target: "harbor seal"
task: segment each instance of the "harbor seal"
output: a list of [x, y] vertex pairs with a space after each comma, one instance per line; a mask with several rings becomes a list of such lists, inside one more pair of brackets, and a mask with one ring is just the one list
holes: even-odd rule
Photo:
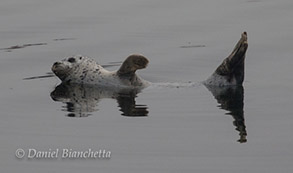
[[126, 58], [126, 59], [117, 71], [109, 71], [105, 69], [100, 65], [90, 58], [82, 56], [74, 56], [66, 58], [60, 61], [53, 63], [52, 70], [59, 79], [64, 83], [82, 84], [89, 85], [95, 85], [108, 87], [123, 88], [143, 88], [149, 85], [149, 82], [145, 81], [135, 74], [136, 70], [143, 69], [147, 67], [149, 60], [142, 55], [134, 54]]
[[[126, 58], [126, 59], [122, 64], [118, 71], [109, 71], [105, 69], [100, 65], [96, 63], [93, 59], [87, 57], [81, 56], [75, 56], [66, 58], [53, 64], [52, 70], [58, 78], [59, 77], [62, 83], [67, 83], [82, 84], [103, 86], [107, 87], [124, 88], [144, 88], [150, 85], [150, 82], [146, 81], [142, 79], [137, 75], [135, 73], [137, 70], [146, 68], [149, 62], [148, 59], [141, 55], [133, 54]], [[247, 38], [247, 33], [243, 32], [240, 39], [232, 52], [206, 81], [202, 82], [206, 85], [213, 86], [227, 86], [242, 85], [244, 78], [244, 67], [245, 55], [248, 47]]]
[[233, 86], [237, 85], [240, 86], [243, 84], [244, 78], [244, 71], [245, 55], [248, 47], [247, 38], [247, 32], [243, 32], [240, 39], [232, 52], [222, 63], [215, 71], [207, 80], [203, 82], [205, 85], [218, 86]]

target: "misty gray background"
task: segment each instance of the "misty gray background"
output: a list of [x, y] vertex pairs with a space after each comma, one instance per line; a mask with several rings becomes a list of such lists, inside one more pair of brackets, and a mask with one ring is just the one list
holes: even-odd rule
[[[32, 46], [8, 51], [4, 49], [0, 50], [0, 172], [20, 172], [24, 173], [41, 172], [123, 172], [127, 173], [148, 172], [186, 172], [217, 173], [248, 172], [269, 173], [293, 171], [293, 136], [292, 94], [293, 86], [292, 74], [293, 32], [293, 0], [147, 0], [125, 0], [121, 1], [105, 0], [0, 0], [0, 48], [7, 48], [17, 45], [43, 43], [48, 45]], [[207, 78], [231, 51], [243, 31], [248, 31], [248, 47], [244, 88], [244, 113], [247, 132], [247, 143], [237, 143], [239, 136], [233, 124], [233, 119], [225, 110], [219, 109], [218, 104], [211, 93], [201, 84], [185, 88], [150, 88], [137, 95], [136, 103], [148, 105], [149, 116], [138, 118], [122, 117], [115, 99], [105, 99], [100, 101], [97, 111], [87, 118], [71, 118], [66, 116], [67, 112], [62, 111], [64, 104], [51, 100], [50, 93], [60, 81], [56, 78], [50, 78], [30, 80], [22, 80], [27, 77], [42, 75], [49, 73], [52, 63], [66, 56], [80, 54], [92, 57], [102, 64], [121, 61], [130, 54], [137, 53], [145, 55], [150, 61], [149, 67], [139, 73], [142, 77], [152, 82], [199, 82]], [[110, 160], [39, 160], [17, 159], [14, 154], [17, 148], [55, 149], [70, 148], [78, 150], [89, 149], [107, 149], [113, 153]], [[205, 47], [180, 48], [189, 45], [205, 45]], [[58, 41], [53, 39], [72, 38], [68, 40]]]

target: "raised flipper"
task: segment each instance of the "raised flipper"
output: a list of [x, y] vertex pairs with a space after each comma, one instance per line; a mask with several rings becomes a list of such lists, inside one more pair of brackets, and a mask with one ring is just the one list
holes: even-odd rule
[[123, 63], [120, 68], [117, 72], [118, 75], [121, 76], [133, 76], [135, 74], [136, 70], [143, 69], [147, 67], [149, 61], [148, 60], [148, 59], [141, 55], [133, 54], [135, 55], [130, 55]]
[[242, 85], [242, 84], [244, 80], [244, 73], [245, 55], [248, 47], [247, 38], [247, 33], [243, 32], [240, 39], [232, 52], [222, 63], [216, 70], [209, 79], [207, 79], [203, 84], [210, 85], [222, 86], [229, 85]]

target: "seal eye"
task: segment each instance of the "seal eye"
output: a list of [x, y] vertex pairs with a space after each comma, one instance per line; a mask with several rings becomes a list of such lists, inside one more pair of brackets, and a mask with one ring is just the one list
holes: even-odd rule
[[68, 59], [68, 62], [72, 63], [76, 62], [75, 58], [72, 58], [72, 57]]

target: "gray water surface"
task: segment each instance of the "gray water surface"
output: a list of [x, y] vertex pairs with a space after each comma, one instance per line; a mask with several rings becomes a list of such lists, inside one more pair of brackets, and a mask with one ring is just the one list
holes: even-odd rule
[[[151, 0], [100, 1], [88, 0], [81, 1], [63, 0], [1, 0], [0, 13], [0, 86], [0, 168], [1, 172], [20, 172], [24, 173], [41, 172], [123, 172], [127, 173], [148, 172], [193, 172], [210, 173], [255, 172], [262, 173], [293, 172], [293, 139], [292, 135], [293, 127], [292, 102], [293, 94], [292, 66], [293, 24], [293, 2], [289, 0], [209, 0], [168, 0], [155, 1]], [[116, 70], [118, 66], [110, 64], [118, 64], [133, 52], [145, 55], [151, 61], [147, 69], [137, 72], [145, 79], [151, 81], [154, 85], [136, 93], [108, 91], [90, 88], [71, 88], [58, 93], [59, 78], [51, 77], [23, 80], [29, 77], [48, 75], [52, 64], [66, 56], [81, 54], [91, 57], [111, 70]], [[207, 78], [232, 50], [243, 31], [247, 31], [249, 46], [246, 59], [244, 88], [207, 88], [199, 82]], [[28, 159], [26, 154], [22, 159], [16, 158], [15, 153], [19, 147], [27, 153], [30, 148], [42, 151], [69, 149], [79, 151], [104, 149], [111, 152], [111, 158], [89, 159], [36, 158]], [[75, 107], [67, 103], [71, 93], [78, 93], [77, 100], [87, 107]]]

